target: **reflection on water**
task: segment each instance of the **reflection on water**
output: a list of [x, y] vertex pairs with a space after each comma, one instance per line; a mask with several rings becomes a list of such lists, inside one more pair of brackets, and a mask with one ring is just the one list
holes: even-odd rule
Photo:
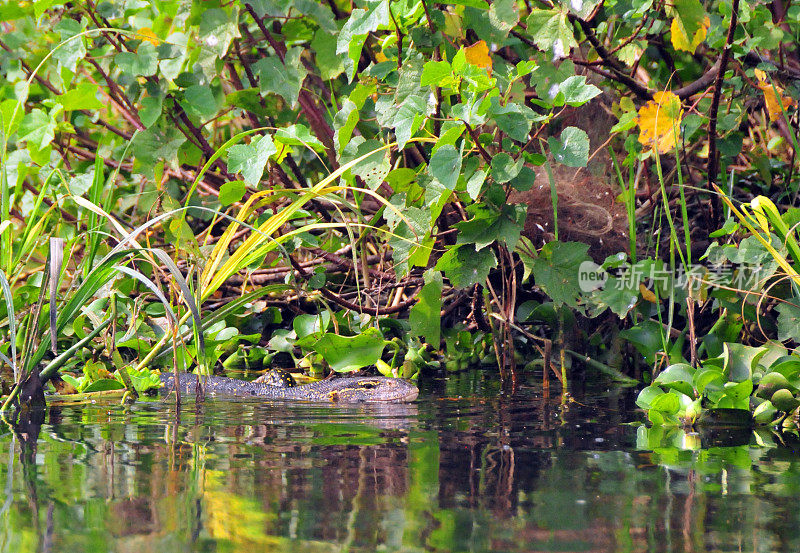
[[563, 407], [527, 388], [513, 397], [497, 397], [493, 382], [475, 373], [429, 384], [416, 403], [408, 405], [345, 407], [261, 403], [257, 401], [216, 401], [176, 411], [174, 404], [146, 400], [127, 407], [111, 403], [49, 407], [37, 440], [35, 428], [0, 434], [0, 484], [5, 491], [0, 507], [0, 551], [102, 551], [175, 553], [183, 551], [299, 551], [303, 552], [378, 551], [797, 551], [800, 541], [800, 467], [796, 454], [789, 447], [716, 447], [692, 452], [662, 445], [685, 437], [647, 435], [625, 423], [636, 418], [630, 398], [614, 391]]

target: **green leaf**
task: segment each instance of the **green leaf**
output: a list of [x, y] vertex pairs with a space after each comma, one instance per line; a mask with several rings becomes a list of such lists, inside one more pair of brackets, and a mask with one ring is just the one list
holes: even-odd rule
[[184, 95], [185, 102], [190, 109], [188, 111], [201, 118], [208, 119], [216, 115], [218, 107], [217, 102], [210, 87], [203, 85], [192, 85], [185, 90]]
[[143, 41], [139, 46], [136, 52], [121, 52], [115, 55], [115, 63], [123, 72], [133, 76], [150, 76], [155, 74], [158, 68], [158, 60], [155, 46], [151, 43], [147, 41]]
[[219, 200], [223, 207], [239, 201], [243, 198], [246, 191], [245, 183], [241, 181], [231, 181], [223, 184], [220, 189], [219, 196]]
[[501, 184], [508, 182], [517, 176], [523, 167], [524, 159], [521, 157], [515, 162], [511, 156], [504, 152], [500, 152], [493, 156], [491, 161], [492, 177], [496, 183]]
[[505, 244], [509, 250], [513, 251], [518, 241], [526, 220], [527, 210], [526, 205], [504, 205], [500, 211], [489, 209], [481, 209], [472, 220], [460, 222], [454, 225], [459, 231], [457, 242], [459, 244], [471, 243], [475, 245], [476, 249], [480, 250], [497, 241]]
[[653, 401], [657, 398], [665, 394], [665, 393], [659, 386], [651, 385], [642, 389], [637, 396], [636, 403], [639, 407], [646, 410], [650, 409]]
[[566, 104], [575, 107], [582, 105], [586, 103], [593, 98], [601, 94], [601, 90], [595, 86], [586, 83], [586, 77], [582, 75], [576, 75], [568, 78], [559, 85], [559, 92], [564, 95], [564, 100]]
[[586, 132], [576, 127], [567, 127], [561, 134], [559, 139], [552, 137], [548, 137], [548, 145], [553, 156], [556, 161], [570, 167], [584, 167], [588, 164], [589, 144], [589, 140]]
[[235, 19], [231, 18], [224, 10], [216, 8], [211, 9], [202, 9], [199, 29], [199, 34], [203, 49], [209, 51], [220, 59], [224, 57], [232, 40], [240, 36]]
[[658, 375], [654, 382], [668, 388], [673, 389], [691, 397], [695, 397], [693, 385], [695, 370], [689, 364], [683, 363], [678, 363], [669, 366], [660, 373]]
[[452, 78], [452, 72], [450, 64], [445, 61], [428, 61], [424, 65], [420, 80], [420, 84], [423, 86], [436, 86], [440, 87], [450, 83], [449, 82]]
[[64, 111], [69, 111], [83, 109], [87, 110], [98, 109], [102, 109], [105, 105], [97, 98], [98, 86], [91, 83], [80, 83], [74, 88], [66, 92], [58, 97], [58, 102], [62, 104]]
[[482, 0], [448, 0], [445, 4], [459, 5], [485, 10], [489, 9], [489, 5], [486, 1]]
[[335, 130], [334, 135], [334, 142], [337, 146], [338, 153], [341, 153], [344, 148], [351, 139], [354, 130], [359, 120], [359, 111], [356, 105], [348, 97], [343, 101], [341, 110], [334, 117], [333, 125]]
[[508, 33], [519, 21], [519, 8], [517, 0], [493, 0], [489, 7], [488, 20], [490, 24], [497, 32], [500, 37], [505, 37]]
[[581, 263], [591, 260], [587, 255], [588, 245], [576, 242], [562, 242], [554, 241], [546, 244], [542, 249], [539, 256], [533, 261], [532, 271], [535, 282], [553, 301], [557, 308], [563, 304], [576, 308], [579, 306], [579, 300], [581, 291], [578, 282], [578, 277]]
[[782, 342], [795, 339], [800, 335], [800, 299], [796, 298], [792, 298], [791, 302], [782, 302], [777, 304], [776, 309], [778, 313], [777, 324], [778, 340]]
[[141, 107], [138, 112], [140, 120], [145, 127], [149, 128], [158, 121], [158, 120], [161, 115], [164, 96], [162, 94], [157, 96], [150, 96], [146, 97], [141, 100]]
[[246, 183], [252, 186], [256, 186], [259, 182], [263, 174], [264, 168], [271, 155], [277, 153], [277, 149], [269, 135], [262, 136], [253, 138], [249, 145], [238, 144], [231, 147], [228, 151], [228, 170], [234, 173], [241, 173]]
[[153, 175], [154, 168], [160, 160], [172, 164], [176, 163], [178, 150], [186, 140], [185, 136], [175, 127], [168, 127], [162, 130], [156, 127], [152, 127], [137, 134], [131, 143], [131, 150], [140, 169], [144, 168], [146, 174]]
[[425, 282], [418, 296], [418, 301], [411, 309], [409, 313], [409, 320], [412, 335], [423, 337], [427, 343], [436, 349], [439, 349], [441, 330], [441, 318], [443, 279], [441, 272], [432, 269], [425, 272], [424, 277]]
[[489, 117], [493, 117], [499, 128], [511, 138], [520, 142], [526, 142], [533, 123], [541, 118], [532, 110], [526, 106], [514, 103], [509, 103], [504, 106], [500, 105], [500, 99], [494, 96], [491, 100], [491, 106], [488, 112]]
[[358, 37], [364, 36], [371, 32], [375, 31], [382, 25], [387, 25], [391, 23], [389, 12], [389, 4], [388, 0], [366, 1], [366, 9], [357, 8], [352, 10], [351, 14], [342, 28], [337, 38], [336, 54], [341, 54], [348, 51], [352, 42]]
[[93, 382], [83, 389], [82, 393], [98, 392], [102, 391], [121, 390], [125, 388], [122, 383], [114, 379], [101, 379]]
[[473, 245], [462, 245], [448, 249], [436, 264], [436, 269], [443, 271], [454, 287], [459, 288], [464, 288], [478, 284], [482, 284], [488, 276], [490, 270], [497, 266], [497, 261], [491, 249], [487, 248], [477, 251]]
[[23, 118], [19, 128], [19, 132], [20, 140], [28, 142], [31, 146], [37, 150], [41, 150], [52, 142], [55, 135], [56, 123], [50, 115], [39, 109], [33, 109], [27, 114]]
[[691, 39], [700, 28], [706, 16], [706, 13], [700, 0], [675, 0], [673, 4], [675, 10], [685, 31], [687, 36]]
[[318, 29], [310, 46], [315, 53], [317, 65], [320, 71], [320, 75], [323, 80], [333, 79], [345, 71], [345, 64], [342, 56], [336, 53], [337, 38], [333, 34], [322, 29]]
[[81, 33], [83, 29], [80, 22], [69, 18], [64, 18], [54, 27], [60, 34], [61, 41], [66, 41], [53, 51], [53, 57], [61, 67], [65, 67], [74, 73], [77, 67], [77, 63], [85, 57], [87, 53], [85, 45], [85, 38], [75, 36]]
[[275, 56], [263, 58], [254, 64], [253, 68], [259, 77], [259, 84], [262, 94], [273, 93], [282, 96], [290, 106], [295, 107], [306, 73], [305, 68], [299, 60], [302, 53], [302, 48], [294, 47], [287, 52], [283, 63]]
[[573, 47], [578, 46], [568, 21], [566, 12], [556, 9], [545, 10], [532, 9], [527, 21], [527, 32], [538, 48], [545, 52], [552, 52], [560, 57], [565, 57]]
[[352, 337], [345, 337], [330, 333], [326, 334], [314, 343], [314, 350], [318, 352], [335, 372], [351, 372], [374, 364], [380, 358], [386, 343], [382, 335], [378, 329], [372, 327], [365, 330], [360, 334]]
[[0, 117], [2, 117], [2, 125], [3, 133], [8, 137], [16, 131], [25, 115], [24, 105], [20, 105], [18, 109], [17, 108], [18, 101], [12, 99], [8, 99], [0, 102]]
[[766, 354], [768, 350], [764, 347], [752, 347], [737, 343], [725, 343], [723, 353], [724, 363], [723, 367], [724, 373], [728, 380], [734, 382], [742, 382], [746, 380], [751, 380], [753, 375], [753, 368], [758, 362], [761, 357]]
[[461, 154], [453, 145], [445, 145], [438, 149], [431, 157], [427, 172], [432, 177], [441, 183], [446, 188], [451, 191], [455, 189], [461, 170], [462, 161]]

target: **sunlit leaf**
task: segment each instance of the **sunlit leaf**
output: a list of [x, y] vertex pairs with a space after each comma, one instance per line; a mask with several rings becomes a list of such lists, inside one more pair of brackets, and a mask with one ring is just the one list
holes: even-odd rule
[[680, 126], [683, 115], [683, 110], [680, 99], [674, 93], [658, 91], [654, 94], [654, 98], [639, 109], [637, 121], [640, 129], [639, 142], [648, 148], [657, 149], [659, 153], [665, 153], [674, 149], [680, 130]]

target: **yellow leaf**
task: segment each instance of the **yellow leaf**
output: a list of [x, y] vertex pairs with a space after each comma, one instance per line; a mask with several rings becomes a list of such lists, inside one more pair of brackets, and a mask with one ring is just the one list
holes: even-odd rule
[[467, 62], [479, 67], [485, 68], [491, 77], [492, 69], [492, 61], [489, 52], [488, 46], [485, 41], [481, 40], [466, 48], [464, 51]]
[[794, 105], [796, 105], [796, 101], [790, 97], [783, 96], [783, 89], [777, 85], [774, 85], [768, 81], [766, 73], [756, 68], [755, 73], [759, 81], [758, 86], [764, 94], [768, 114], [770, 121], [776, 121], [782, 117], [782, 111], [787, 110]]
[[670, 92], [655, 92], [654, 99], [640, 108], [637, 120], [640, 130], [639, 141], [646, 147], [657, 149], [659, 153], [666, 153], [675, 147], [683, 114], [683, 110], [680, 99], [674, 94]]
[[388, 59], [382, 51], [376, 52], [375, 59], [379, 62], [383, 62], [388, 60]]
[[643, 299], [656, 305], [658, 302], [656, 295], [650, 290], [644, 286], [641, 282], [639, 285], [639, 291]]
[[155, 46], [159, 46], [162, 41], [158, 38], [152, 29], [148, 27], [138, 29], [136, 38], [140, 39], [145, 40], [151, 43]]
[[694, 53], [698, 46], [705, 40], [710, 23], [710, 18], [706, 16], [703, 22], [695, 33], [693, 38], [689, 40], [688, 34], [683, 24], [678, 17], [673, 18], [671, 25], [671, 39], [673, 46], [676, 50], [681, 50]]

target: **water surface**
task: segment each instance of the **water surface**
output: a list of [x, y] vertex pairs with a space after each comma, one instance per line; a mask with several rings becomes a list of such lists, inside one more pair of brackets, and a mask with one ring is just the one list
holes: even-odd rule
[[793, 448], [771, 443], [759, 447], [756, 436], [701, 437], [706, 449], [686, 450], [701, 445], [701, 438], [673, 432], [657, 435], [625, 423], [639, 418], [628, 393], [601, 390], [577, 395], [578, 400], [561, 405], [558, 397], [546, 401], [534, 383], [511, 397], [497, 394], [495, 376], [474, 372], [424, 383], [419, 400], [409, 405], [348, 407], [218, 400], [176, 409], [175, 403], [153, 400], [123, 406], [112, 401], [90, 404], [49, 406], [40, 433], [0, 429], [0, 485], [5, 490], [0, 509], [0, 552], [51, 551], [101, 551], [175, 553], [185, 551], [363, 552], [384, 551], [432, 552], [633, 551], [797, 551], [800, 546], [800, 464]]

